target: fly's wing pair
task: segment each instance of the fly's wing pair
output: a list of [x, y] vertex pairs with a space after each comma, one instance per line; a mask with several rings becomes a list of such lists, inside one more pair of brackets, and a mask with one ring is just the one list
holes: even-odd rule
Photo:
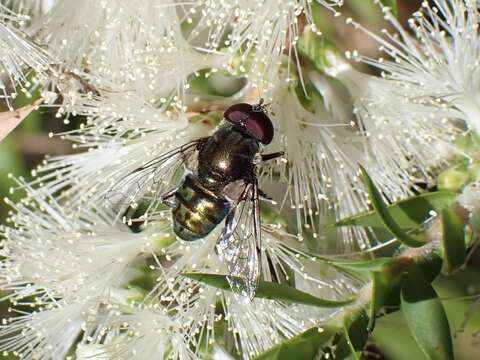
[[148, 211], [157, 207], [165, 198], [168, 192], [174, 184], [171, 183], [178, 171], [186, 171], [182, 167], [188, 159], [192, 157], [207, 138], [202, 138], [187, 143], [163, 154], [132, 171], [123, 178], [108, 191], [105, 197], [108, 206], [114, 209], [119, 215], [123, 213], [130, 207], [136, 208], [140, 202], [146, 201], [149, 202]]
[[260, 276], [261, 236], [261, 226], [259, 208], [258, 182], [256, 178], [252, 183], [246, 185], [245, 189], [240, 201], [231, 211], [227, 217], [225, 222], [225, 226], [217, 244], [217, 251], [220, 258], [227, 266], [229, 275], [227, 278], [233, 292], [243, 297], [247, 298], [251, 301], [255, 295]]
[[[247, 184], [240, 199], [227, 216], [225, 226], [217, 244], [217, 250], [220, 257], [226, 264], [229, 274], [227, 278], [234, 293], [251, 300], [255, 295], [260, 275], [261, 231], [258, 183], [256, 177], [252, 182]], [[146, 213], [155, 208], [176, 192], [172, 180], [181, 168], [199, 149], [209, 138], [202, 138], [185, 144], [166, 153], [150, 161], [144, 165], [132, 171], [116, 184], [106, 195], [107, 202], [118, 214], [122, 214], [130, 207], [134, 208], [143, 201], [150, 202]]]

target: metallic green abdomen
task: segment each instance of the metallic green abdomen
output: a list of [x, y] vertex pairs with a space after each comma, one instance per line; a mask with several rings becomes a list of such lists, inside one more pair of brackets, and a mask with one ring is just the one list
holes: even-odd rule
[[175, 204], [173, 210], [173, 226], [175, 234], [184, 240], [189, 241], [197, 240], [206, 236], [225, 218], [229, 211], [231, 206], [229, 202], [222, 196], [217, 195], [200, 185], [198, 179], [191, 175], [187, 175], [183, 183], [175, 194]]

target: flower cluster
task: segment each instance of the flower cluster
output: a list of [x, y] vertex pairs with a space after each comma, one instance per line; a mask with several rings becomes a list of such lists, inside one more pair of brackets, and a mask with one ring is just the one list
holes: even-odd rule
[[[262, 208], [262, 280], [290, 285], [319, 298], [343, 300], [358, 292], [364, 282], [327, 265], [311, 253], [366, 249], [379, 244], [373, 233], [357, 229], [330, 231], [324, 225], [368, 209], [368, 198], [358, 175], [358, 164], [363, 165], [382, 189], [386, 200], [400, 199], [430, 184], [434, 175], [457, 150], [451, 141], [467, 130], [478, 130], [478, 6], [469, 0], [435, 0], [436, 7], [425, 5], [411, 20], [413, 35], [400, 26], [386, 7], [379, 5], [398, 33], [382, 37], [369, 33], [390, 58], [375, 60], [350, 51], [345, 58], [323, 41], [312, 15], [314, 6], [336, 17], [343, 0], [180, 1], [172, 0], [145, 0], [138, 4], [124, 0], [100, 1], [59, 0], [52, 2], [28, 0], [4, 3], [0, 9], [0, 64], [7, 83], [0, 87], [9, 106], [17, 88], [40, 88], [46, 107], [53, 107], [66, 124], [76, 117], [84, 120], [79, 128], [59, 134], [78, 150], [71, 154], [47, 158], [35, 171], [33, 181], [17, 180], [26, 197], [12, 208], [8, 225], [0, 227], [2, 238], [0, 286], [14, 306], [13, 315], [0, 326], [0, 349], [28, 359], [61, 359], [75, 355], [79, 359], [198, 359], [214, 353], [220, 358], [235, 352], [247, 359], [332, 317], [338, 309], [322, 309], [307, 305], [257, 298], [247, 305], [235, 294], [189, 278], [186, 273], [226, 274], [227, 270], [214, 249], [221, 229], [191, 244], [174, 238], [169, 211], [162, 208], [143, 217], [139, 224], [121, 220], [123, 214], [107, 205], [110, 190], [130, 173], [177, 146], [213, 133], [228, 105], [266, 98], [276, 137], [264, 152], [284, 151], [284, 157], [260, 169], [259, 182], [279, 204], [275, 207]], [[366, 63], [383, 71], [380, 77], [357, 70], [348, 60]], [[369, 32], [349, 18], [357, 30]]]

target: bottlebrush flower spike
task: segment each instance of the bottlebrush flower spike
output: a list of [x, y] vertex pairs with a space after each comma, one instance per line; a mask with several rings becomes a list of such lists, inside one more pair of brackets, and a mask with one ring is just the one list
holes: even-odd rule
[[[352, 97], [355, 120], [359, 128], [359, 135], [363, 137], [366, 145], [366, 151], [363, 162], [372, 166], [371, 172], [391, 200], [406, 196], [418, 183], [430, 183], [436, 168], [444, 164], [450, 155], [458, 151], [451, 142], [463, 132], [450, 120], [456, 116], [452, 109], [442, 107], [431, 107], [429, 103], [416, 98], [405, 92], [406, 84], [362, 73], [353, 68], [348, 62], [331, 52], [326, 57], [330, 64], [325, 70], [327, 74], [341, 81], [347, 88]], [[348, 57], [358, 60], [362, 58], [355, 53], [347, 53]], [[380, 169], [390, 169], [387, 171], [380, 171]]]
[[[366, 195], [362, 184], [358, 177], [358, 164], [362, 164], [380, 185], [386, 198], [391, 201], [404, 198], [425, 184], [433, 183], [434, 175], [456, 149], [452, 142], [462, 131], [450, 120], [455, 114], [451, 109], [440, 107], [435, 109], [421, 101], [412, 102], [404, 92], [406, 87], [401, 83], [363, 73], [357, 70], [329, 44], [324, 42], [307, 27], [302, 38], [301, 47], [302, 55], [315, 64], [315, 70], [305, 71], [302, 78], [310, 88], [306, 95], [310, 97], [306, 105], [301, 100], [303, 89], [299, 90], [295, 78], [279, 80], [271, 93], [272, 111], [279, 136], [280, 143], [273, 146], [285, 148], [285, 161], [283, 177], [290, 186], [282, 191], [284, 202], [295, 210], [299, 232], [318, 238], [319, 230], [327, 222], [351, 216], [368, 208]], [[343, 229], [343, 242], [339, 242], [343, 248], [358, 245], [362, 248], [373, 246], [375, 240], [360, 229]], [[359, 55], [355, 53], [346, 53], [349, 58], [360, 59]]]
[[226, 51], [233, 55], [239, 55], [241, 63], [249, 63], [250, 70], [245, 73], [241, 65], [238, 75], [246, 75], [254, 81], [260, 82], [268, 86], [271, 79], [275, 78], [283, 54], [293, 55], [296, 51], [295, 47], [304, 24], [313, 24], [312, 7], [319, 4], [337, 15], [337, 8], [343, 5], [344, 0], [292, 0], [286, 1], [268, 0], [256, 1], [249, 0], [245, 1], [212, 1], [200, 2], [186, 11], [187, 22], [191, 24], [187, 40], [196, 42], [198, 38], [202, 38], [202, 34], [208, 33], [208, 38], [198, 46], [210, 51]]
[[[191, 243], [176, 242], [161, 252], [167, 261], [172, 261], [172, 265], [165, 267], [160, 263], [156, 263], [161, 272], [155, 288], [147, 299], [154, 304], [163, 303], [175, 314], [177, 321], [183, 325], [185, 336], [195, 349], [201, 349], [198, 343], [198, 334], [202, 334], [206, 343], [215, 336], [214, 330], [216, 322], [225, 320], [235, 339], [235, 345], [245, 359], [250, 358], [278, 342], [310, 327], [315, 326], [335, 313], [335, 309], [324, 309], [301, 305], [287, 305], [281, 302], [255, 298], [249, 305], [229, 291], [222, 291], [186, 278], [180, 275], [187, 272], [225, 273], [225, 266], [219, 259], [214, 250], [218, 235], [213, 234], [206, 239]], [[302, 258], [305, 245], [283, 231], [278, 224], [264, 224], [262, 254], [263, 258], [262, 269], [262, 279], [273, 281], [293, 277], [297, 288], [316, 296], [334, 299], [345, 299], [355, 292], [361, 285], [361, 281], [356, 280], [321, 263]], [[222, 305], [224, 316], [219, 316], [215, 309], [219, 301]], [[321, 271], [323, 276], [317, 276]]]
[[31, 22], [31, 19], [36, 17], [49, 11], [53, 7], [57, 0], [6, 0], [1, 3], [7, 8], [18, 14], [22, 14], [28, 16], [27, 23]]
[[[236, 347], [246, 360], [278, 342], [319, 323], [333, 315], [335, 310], [315, 308], [302, 305], [288, 305], [281, 302], [255, 298], [249, 307], [230, 292], [217, 289], [186, 278], [181, 274], [192, 271], [218, 273], [225, 270], [214, 251], [217, 234], [206, 239], [191, 243], [176, 242], [155, 254], [157, 279], [156, 287], [143, 302], [129, 306], [113, 306], [113, 313], [97, 316], [95, 325], [91, 325], [92, 333], [86, 333], [90, 340], [79, 347], [82, 352], [89, 350], [101, 357], [143, 359], [162, 357], [174, 359], [196, 359], [204, 357], [217, 342], [219, 329], [224, 327], [232, 338], [232, 346]], [[362, 285], [332, 269], [328, 270], [318, 263], [297, 258], [299, 253], [288, 245], [303, 247], [291, 237], [287, 240], [279, 229], [266, 227], [264, 254], [270, 256], [272, 267], [264, 266], [265, 279], [288, 276], [284, 266], [294, 269], [295, 282], [299, 288], [314, 295], [335, 298], [346, 298]], [[321, 278], [315, 275], [319, 270], [325, 273]], [[223, 309], [219, 314], [218, 305]]]
[[143, 2], [141, 7], [134, 7], [123, 1], [98, 1], [90, 0], [79, 2], [68, 0], [60, 0], [52, 10], [36, 20], [28, 29], [29, 33], [35, 36], [36, 41], [42, 44], [58, 58], [64, 70], [85, 77], [97, 87], [117, 92], [134, 91], [144, 97], [145, 101], [153, 104], [168, 101], [173, 91], [176, 95], [183, 96], [187, 77], [194, 72], [206, 67], [214, 67], [224, 62], [218, 55], [199, 51], [185, 40], [182, 30], [182, 21], [174, 2], [161, 3], [150, 0]]
[[29, 18], [13, 12], [4, 6], [0, 4], [0, 68], [3, 75], [0, 81], [0, 98], [4, 99], [10, 110], [13, 110], [12, 103], [13, 99], [17, 96], [19, 91], [29, 94], [28, 88], [32, 87], [39, 78], [46, 77], [46, 73], [52, 60], [49, 54], [36, 45], [32, 43], [18, 27]]
[[[32, 192], [19, 204], [14, 205], [15, 212], [8, 218], [14, 227], [1, 226], [0, 231], [3, 238], [1, 254], [2, 258], [0, 270], [1, 288], [8, 292], [4, 299], [8, 299], [15, 305], [37, 307], [33, 313], [13, 310], [18, 315], [6, 321], [0, 330], [0, 351], [14, 351], [26, 359], [63, 359], [77, 339], [87, 328], [86, 324], [104, 311], [108, 311], [108, 304], [113, 301], [126, 306], [129, 297], [137, 296], [137, 292], [125, 290], [124, 285], [136, 276], [134, 262], [141, 264], [143, 255], [150, 253], [156, 233], [146, 232], [134, 234], [123, 224], [111, 227], [112, 219], [103, 211], [101, 215], [95, 209], [85, 209], [81, 216], [71, 216], [53, 199], [44, 200]], [[20, 328], [22, 336], [16, 334]]]
[[[295, 213], [299, 236], [305, 231], [310, 232], [315, 239], [319, 238], [321, 229], [329, 217], [329, 208], [333, 207], [340, 218], [360, 211], [365, 207], [365, 201], [357, 174], [357, 164], [362, 162], [365, 157], [365, 148], [362, 137], [357, 135], [351, 124], [352, 116], [339, 120], [333, 118], [320, 101], [316, 101], [315, 112], [308, 111], [300, 102], [295, 91], [295, 85], [281, 80], [277, 83], [272, 96], [272, 110], [278, 134], [276, 147], [285, 148], [285, 162], [282, 167], [276, 164], [266, 169], [264, 176], [281, 169], [281, 177], [287, 184], [286, 191], [280, 190], [283, 194], [278, 200], [285, 208], [291, 208]], [[337, 114], [342, 112], [341, 105], [332, 112]]]
[[[413, 106], [421, 104], [430, 108], [432, 112], [448, 111], [450, 117], [462, 120], [471, 130], [480, 131], [480, 107], [478, 101], [480, 82], [480, 41], [478, 29], [479, 13], [478, 3], [473, 0], [434, 0], [431, 5], [425, 0], [420, 9], [414, 13], [409, 22], [413, 35], [399, 25], [391, 13], [383, 7], [386, 19], [396, 28], [397, 34], [390, 34], [385, 30], [382, 37], [370, 33], [380, 44], [382, 49], [392, 60], [360, 57], [361, 60], [382, 70], [385, 79], [402, 87], [404, 100]], [[432, 121], [440, 121], [444, 118], [441, 116]]]

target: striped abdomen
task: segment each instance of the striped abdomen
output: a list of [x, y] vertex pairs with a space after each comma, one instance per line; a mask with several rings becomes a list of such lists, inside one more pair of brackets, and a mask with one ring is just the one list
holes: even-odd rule
[[185, 241], [192, 241], [202, 238], [209, 234], [226, 216], [230, 209], [230, 202], [222, 196], [217, 195], [201, 186], [197, 178], [189, 174], [186, 176], [184, 181], [175, 194], [175, 204], [173, 210], [173, 226], [175, 234]]

